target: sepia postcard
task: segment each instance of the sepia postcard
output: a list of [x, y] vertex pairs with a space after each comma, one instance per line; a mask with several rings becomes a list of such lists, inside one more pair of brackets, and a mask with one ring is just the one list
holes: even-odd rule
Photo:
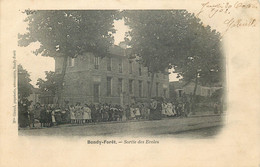
[[75, 1], [67, 0], [43, 1], [1, 1], [0, 30], [1, 44], [0, 79], [1, 105], [0, 120], [0, 167], [33, 166], [139, 166], [181, 166], [214, 166], [218, 167], [235, 166], [260, 167], [260, 29], [259, 0], [249, 0], [212, 1], [204, 0], [185, 1], [154, 0], [150, 1], [142, 0]]

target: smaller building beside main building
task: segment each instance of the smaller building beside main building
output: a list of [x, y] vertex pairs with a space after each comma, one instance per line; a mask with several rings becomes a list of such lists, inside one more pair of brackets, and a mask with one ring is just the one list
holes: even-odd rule
[[[189, 95], [193, 94], [195, 85], [194, 81], [187, 84], [181, 81], [173, 81], [175, 82], [170, 82], [170, 87], [171, 93], [175, 93], [176, 97], [180, 97], [184, 94]], [[197, 87], [196, 91], [196, 95], [207, 97], [211, 96], [215, 91], [222, 88], [222, 87], [218, 85], [214, 86], [202, 86], [198, 84]]]
[[[138, 62], [136, 60], [130, 59], [125, 55], [125, 49], [118, 46], [114, 46], [109, 49], [109, 54], [103, 58], [98, 57], [93, 54], [88, 52], [75, 58], [69, 58], [64, 81], [64, 87], [62, 95], [62, 101], [69, 101], [71, 105], [77, 102], [86, 103], [103, 103], [120, 104], [122, 105], [129, 104], [135, 101], [146, 101], [148, 96], [148, 91], [151, 86], [151, 76], [146, 67], [144, 67]], [[159, 73], [155, 75], [152, 90], [152, 97], [160, 97], [169, 98], [169, 75], [167, 70], [165, 73]], [[55, 71], [60, 74], [63, 61], [63, 58], [55, 58]]]

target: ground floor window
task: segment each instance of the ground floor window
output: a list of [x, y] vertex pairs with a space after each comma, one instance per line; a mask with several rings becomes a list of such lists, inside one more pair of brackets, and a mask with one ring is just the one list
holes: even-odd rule
[[119, 94], [123, 92], [123, 80], [124, 79], [120, 78], [118, 80], [118, 94], [121, 95]]
[[139, 97], [142, 97], [143, 87], [142, 89], [143, 85], [142, 87], [142, 81], [139, 81]]
[[147, 96], [149, 96], [150, 91], [153, 91], [149, 89], [152, 87], [151, 86], [151, 85], [150, 81], [147, 81]]
[[94, 92], [94, 102], [99, 102], [100, 89], [100, 85], [98, 84], [94, 84], [94, 90], [93, 88]]
[[107, 96], [111, 96], [112, 92], [112, 78], [111, 77], [107, 77]]
[[166, 95], [167, 90], [165, 88], [163, 91], [163, 95], [165, 99], [166, 97], [167, 93]]
[[178, 90], [179, 96], [180, 97], [182, 97], [182, 90]]
[[129, 93], [132, 94], [133, 94], [133, 80], [129, 80]]
[[156, 97], [160, 96], [159, 95], [159, 83], [156, 83]]

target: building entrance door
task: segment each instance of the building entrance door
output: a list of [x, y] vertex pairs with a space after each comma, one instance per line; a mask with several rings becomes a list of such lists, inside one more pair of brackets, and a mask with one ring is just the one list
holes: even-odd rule
[[94, 84], [94, 102], [99, 102], [100, 86], [99, 84]]

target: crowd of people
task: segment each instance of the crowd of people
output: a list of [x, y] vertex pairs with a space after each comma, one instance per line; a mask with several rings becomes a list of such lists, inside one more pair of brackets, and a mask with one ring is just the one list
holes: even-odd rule
[[182, 103], [176, 103], [164, 101], [159, 101], [152, 98], [151, 103], [143, 103], [139, 102], [124, 106], [108, 104], [82, 104], [78, 102], [74, 105], [68, 103], [63, 106], [53, 104], [43, 105], [39, 103], [33, 106], [29, 105], [22, 105], [20, 108], [21, 111], [19, 117], [20, 121], [19, 125], [23, 127], [29, 126], [34, 127], [36, 122], [40, 123], [42, 127], [47, 127], [54, 126], [58, 124], [85, 124], [103, 122], [119, 121], [138, 120], [156, 120], [161, 119], [165, 117], [187, 117], [187, 115], [190, 111], [190, 102]]

